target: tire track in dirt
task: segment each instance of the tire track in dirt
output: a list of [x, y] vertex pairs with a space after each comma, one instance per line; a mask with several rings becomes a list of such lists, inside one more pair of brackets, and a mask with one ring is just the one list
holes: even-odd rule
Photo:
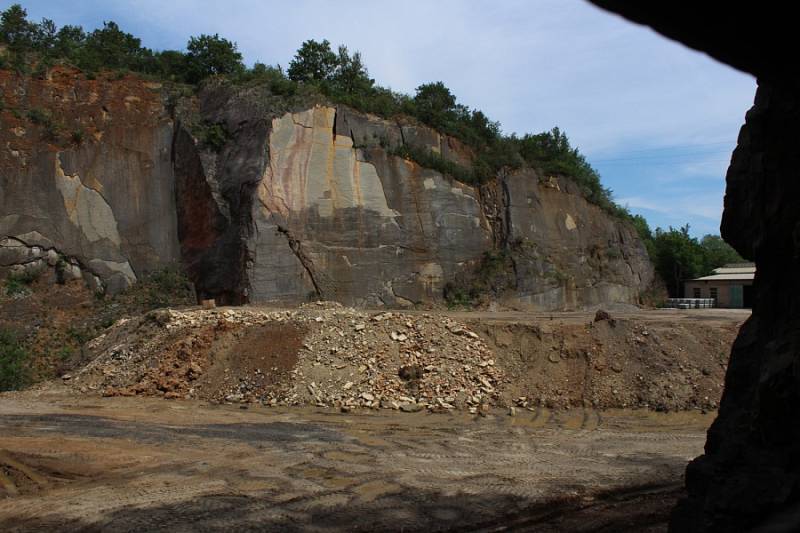
[[[148, 422], [159, 400], [109, 398], [101, 409], [76, 406], [54, 410], [49, 402], [25, 401], [0, 407], [0, 458], [37, 457], [36, 465], [62, 464], [73, 469], [78, 457], [87, 465], [83, 476], [30, 493], [0, 499], [0, 531], [27, 531], [35, 529], [133, 531], [246, 530], [319, 531], [368, 531], [493, 530], [506, 523], [514, 530], [553, 520], [554, 512], [616, 516], [615, 504], [603, 496], [654, 482], [680, 483], [686, 458], [702, 451], [703, 429], [711, 418], [633, 413], [599, 413], [585, 409], [569, 412], [523, 411], [514, 418], [498, 413], [483, 417], [391, 413], [332, 416], [306, 409], [280, 411], [209, 408], [194, 403], [190, 422], [184, 410], [158, 410], [158, 422]], [[620, 506], [658, 500], [644, 489], [621, 498]], [[689, 429], [675, 430], [683, 421]]]

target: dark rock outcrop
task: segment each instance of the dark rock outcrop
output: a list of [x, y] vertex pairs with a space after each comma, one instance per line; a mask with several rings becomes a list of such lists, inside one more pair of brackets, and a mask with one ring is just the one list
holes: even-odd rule
[[[675, 530], [687, 529], [728, 531], [747, 530], [777, 513], [800, 503], [800, 291], [800, 212], [796, 200], [800, 195], [800, 92], [761, 81], [753, 108], [748, 112], [727, 177], [726, 207], [722, 225], [723, 236], [742, 254], [757, 261], [756, 298], [752, 316], [742, 328], [733, 348], [718, 418], [709, 430], [705, 455], [694, 461], [687, 470], [688, 499], [681, 504], [675, 514]], [[789, 530], [796, 530], [800, 523], [795, 523]]]
[[676, 508], [671, 525], [673, 531], [748, 531], [762, 526], [764, 531], [800, 531], [800, 322], [800, 208], [800, 65], [785, 53], [795, 48], [793, 20], [788, 7], [770, 7], [731, 3], [694, 4], [691, 8], [664, 2], [633, 3], [614, 0], [596, 0], [598, 4], [636, 20], [758, 77], [759, 86], [753, 108], [748, 112], [728, 172], [722, 235], [742, 255], [757, 262], [756, 297], [752, 316], [742, 328], [732, 350], [719, 415], [709, 431], [704, 455], [693, 461], [687, 469], [686, 482], [688, 497]]

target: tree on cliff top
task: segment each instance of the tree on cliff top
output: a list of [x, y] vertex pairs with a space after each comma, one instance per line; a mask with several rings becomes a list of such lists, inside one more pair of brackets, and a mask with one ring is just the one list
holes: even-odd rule
[[122, 31], [114, 21], [104, 22], [103, 29], [97, 29], [87, 35], [83, 47], [77, 51], [76, 62], [81, 69], [92, 71], [96, 71], [103, 68], [141, 70], [145, 65], [146, 60], [152, 55], [151, 50], [141, 47], [141, 40], [126, 32]]
[[4, 11], [0, 17], [0, 39], [7, 44], [12, 51], [16, 51], [31, 47], [34, 39], [36, 25], [27, 20], [27, 12], [18, 4], [14, 4]]
[[456, 102], [456, 97], [451, 93], [450, 89], [445, 86], [443, 82], [439, 81], [437, 82], [424, 84], [417, 87], [414, 99], [418, 118], [424, 122], [436, 128], [443, 129], [450, 123], [458, 120], [459, 112], [464, 110], [464, 106], [459, 106]]
[[348, 51], [347, 47], [342, 45], [338, 49], [338, 53], [336, 63], [336, 68], [331, 77], [331, 82], [334, 90], [349, 95], [361, 95], [371, 93], [375, 82], [370, 78], [367, 70], [362, 60], [360, 52], [357, 51], [351, 56]]
[[327, 39], [319, 42], [312, 39], [304, 42], [297, 51], [295, 56], [290, 63], [287, 74], [292, 81], [303, 82], [323, 82], [331, 79], [337, 67], [337, 57], [331, 48], [330, 42]]
[[290, 63], [287, 74], [289, 79], [296, 82], [315, 84], [321, 87], [327, 95], [340, 95], [351, 97], [355, 95], [366, 96], [370, 94], [374, 85], [374, 80], [370, 78], [359, 51], [355, 51], [351, 56], [346, 46], [339, 46], [338, 53], [334, 53], [328, 40], [320, 42], [309, 40], [303, 43]]
[[215, 34], [213, 36], [203, 34], [198, 37], [191, 37], [187, 45], [186, 64], [186, 80], [191, 83], [197, 83], [210, 76], [221, 75], [236, 75], [242, 73], [245, 69], [242, 60], [242, 55], [238, 50], [236, 44]]

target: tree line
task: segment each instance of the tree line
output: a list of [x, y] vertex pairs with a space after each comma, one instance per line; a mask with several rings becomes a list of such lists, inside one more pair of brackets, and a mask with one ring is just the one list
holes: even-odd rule
[[625, 210], [612, 202], [611, 191], [602, 186], [598, 174], [558, 128], [537, 134], [503, 136], [499, 123], [491, 120], [481, 111], [462, 105], [442, 82], [425, 83], [417, 88], [413, 97], [378, 85], [370, 76], [359, 52], [350, 53], [346, 46], [339, 46], [335, 51], [328, 40], [303, 42], [285, 72], [281, 67], [257, 62], [250, 68], [246, 67], [235, 43], [216, 34], [191, 37], [184, 51], [170, 50], [157, 51], [143, 46], [140, 39], [124, 31], [113, 21], [104, 22], [103, 27], [88, 32], [79, 26], [68, 25], [58, 28], [52, 20], [29, 21], [26, 12], [18, 3], [3, 11], [0, 23], [0, 41], [7, 46], [7, 53], [0, 57], [0, 66], [26, 72], [33, 63], [40, 72], [58, 62], [74, 65], [91, 78], [102, 70], [134, 71], [172, 82], [199, 85], [208, 77], [223, 76], [235, 83], [260, 83], [268, 85], [275, 94], [291, 96], [303, 91], [315, 91], [335, 102], [349, 105], [359, 110], [387, 117], [406, 115], [460, 140], [472, 148], [476, 156], [471, 168], [452, 168], [436, 154], [407, 153], [407, 157], [425, 160], [438, 169], [457, 174], [459, 179], [473, 183], [482, 183], [496, 176], [498, 172], [532, 166], [547, 174], [558, 174], [570, 178], [580, 185], [588, 199], [615, 215], [626, 216]]
[[664, 282], [670, 297], [683, 297], [683, 281], [709, 275], [716, 268], [732, 263], [738, 263], [746, 261], [719, 236], [708, 234], [699, 239], [691, 236], [688, 224], [679, 228], [670, 227], [666, 230], [657, 227], [653, 232], [642, 215], [633, 215], [632, 221], [644, 243], [656, 271]]

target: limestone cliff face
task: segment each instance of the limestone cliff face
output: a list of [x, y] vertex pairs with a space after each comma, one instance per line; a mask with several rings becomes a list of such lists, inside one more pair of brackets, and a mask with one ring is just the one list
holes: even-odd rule
[[[197, 97], [178, 101], [176, 119], [166, 110], [161, 88], [131, 77], [123, 80], [83, 80], [73, 72], [55, 70], [53, 80], [32, 80], [3, 73], [2, 86], [5, 102], [3, 140], [0, 211], [0, 267], [20, 269], [67, 259], [72, 275], [82, 275], [114, 292], [133, 282], [142, 272], [179, 260], [185, 265], [201, 297], [215, 298], [221, 303], [299, 303], [315, 297], [356, 305], [400, 307], [441, 301], [445, 284], [478, 268], [485, 252], [506, 249], [513, 261], [508, 301], [544, 309], [574, 308], [609, 302], [636, 303], [653, 278], [652, 267], [633, 229], [588, 203], [569, 180], [541, 177], [531, 170], [501, 177], [482, 187], [470, 186], [391, 154], [403, 145], [435, 152], [460, 165], [471, 165], [473, 152], [460, 142], [409, 120], [387, 120], [359, 113], [343, 106], [289, 104], [259, 88], [233, 89], [211, 85]], [[212, 150], [202, 142], [202, 128], [220, 124], [228, 134], [228, 141]], [[56, 136], [47, 131], [48, 122], [27, 117], [31, 109], [40, 108], [61, 128]], [[83, 131], [82, 139], [70, 139], [69, 131]]]
[[258, 190], [258, 202], [254, 207], [255, 232], [249, 243], [254, 255], [250, 270], [253, 301], [304, 299], [310, 294], [361, 305], [402, 305], [439, 299], [445, 281], [466, 263], [491, 246], [490, 229], [483, 216], [475, 190], [405, 160], [389, 156], [380, 148], [356, 149], [350, 135], [337, 135], [335, 130], [336, 108], [317, 107], [298, 113], [289, 113], [273, 120], [269, 141], [270, 161]]
[[579, 308], [583, 306], [607, 302], [623, 302], [634, 303], [652, 284], [654, 276], [650, 262], [642, 243], [633, 227], [610, 217], [598, 207], [586, 201], [574, 183], [565, 179], [549, 178], [543, 179], [530, 169], [499, 180], [505, 194], [508, 240], [514, 261], [517, 300], [542, 309]]
[[132, 78], [117, 80], [85, 80], [69, 69], [53, 69], [49, 79], [23, 77], [9, 71], [0, 71], [0, 91], [3, 99], [0, 158], [0, 270], [39, 270], [55, 265], [59, 258], [68, 264], [68, 272], [83, 277], [95, 287], [116, 291], [133, 283], [142, 272], [179, 260], [176, 227], [174, 184], [171, 159], [172, 122], [163, 105], [161, 86]]
[[[210, 207], [208, 221], [221, 220], [216, 231], [200, 228], [190, 240], [200, 242], [189, 263], [218, 265], [196, 269], [201, 293], [224, 301], [279, 302], [297, 303], [313, 298], [327, 298], [355, 305], [398, 307], [441, 301], [444, 284], [477, 268], [485, 251], [509, 248], [514, 264], [512, 291], [506, 297], [516, 304], [546, 309], [575, 308], [610, 302], [636, 303], [653, 280], [652, 267], [634, 229], [589, 204], [569, 180], [541, 177], [531, 170], [499, 178], [496, 182], [480, 188], [457, 182], [435, 171], [390, 154], [402, 144], [433, 151], [458, 164], [470, 165], [473, 155], [468, 147], [427, 127], [401, 120], [387, 120], [359, 113], [343, 106], [309, 106], [252, 116], [256, 95], [210, 90], [200, 97], [205, 121], [223, 121], [231, 132], [232, 140], [217, 155], [195, 151], [190, 141], [176, 149], [176, 161], [195, 161], [177, 172], [178, 190], [207, 191], [193, 203]], [[251, 155], [246, 161], [258, 163], [241, 170], [242, 158], [231, 155], [234, 149]], [[179, 227], [192, 227], [197, 216], [179, 217]], [[237, 264], [219, 278], [220, 263]]]

